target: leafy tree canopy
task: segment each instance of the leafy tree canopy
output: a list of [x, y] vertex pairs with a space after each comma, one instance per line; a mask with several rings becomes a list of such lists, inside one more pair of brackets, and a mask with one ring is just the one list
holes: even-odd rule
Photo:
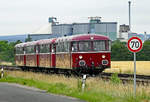
[[0, 41], [0, 61], [5, 61], [14, 63], [14, 46], [19, 43], [21, 43], [21, 41], [19, 40], [16, 42], [10, 42], [10, 43], [7, 41]]

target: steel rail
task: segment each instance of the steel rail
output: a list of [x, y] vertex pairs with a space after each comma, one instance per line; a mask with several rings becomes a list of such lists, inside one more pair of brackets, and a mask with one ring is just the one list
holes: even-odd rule
[[[150, 84], [150, 75], [136, 75], [136, 80], [137, 84], [148, 85]], [[122, 82], [122, 83], [126, 84], [124, 83], [130, 82], [130, 84], [133, 80], [134, 76], [134, 74], [125, 74], [121, 73], [123, 74], [118, 73], [117, 75], [118, 77]], [[112, 75], [116, 73], [107, 73], [103, 72], [101, 73], [100, 74], [95, 76], [95, 77], [99, 77], [103, 79], [104, 80], [109, 80], [107, 81], [111, 80]], [[5, 70], [9, 70], [14, 71], [23, 70], [18, 66], [14, 66], [16, 65], [12, 66], [4, 65], [0, 65], [0, 69], [3, 68]], [[88, 77], [92, 77], [94, 76], [88, 75]], [[59, 73], [62, 74], [64, 73]]]
[[[138, 85], [150, 85], [150, 76], [148, 75], [136, 75], [136, 81]], [[122, 81], [123, 84], [128, 83], [132, 83], [133, 82], [134, 74], [119, 74], [121, 73], [117, 74], [118, 78]], [[116, 73], [103, 73], [105, 72], [101, 73], [99, 77], [105, 80], [111, 80], [112, 75]]]

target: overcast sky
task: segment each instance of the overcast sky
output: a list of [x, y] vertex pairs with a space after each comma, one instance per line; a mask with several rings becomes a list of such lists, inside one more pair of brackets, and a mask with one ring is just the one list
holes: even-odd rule
[[[128, 24], [128, 0], [0, 0], [0, 35], [8, 35], [13, 34], [11, 35], [18, 34], [25, 34], [34, 32], [39, 29], [39, 28], [48, 24], [48, 17], [52, 16], [57, 17], [59, 22], [62, 23], [84, 22], [88, 22], [88, 17], [93, 16], [100, 16], [102, 17], [102, 21], [109, 22], [109, 21], [114, 22], [118, 22], [118, 24]], [[150, 5], [150, 0], [131, 0], [132, 2], [132, 15], [131, 19], [132, 29], [133, 32], [142, 33], [145, 31], [150, 34], [150, 8], [149, 3]]]

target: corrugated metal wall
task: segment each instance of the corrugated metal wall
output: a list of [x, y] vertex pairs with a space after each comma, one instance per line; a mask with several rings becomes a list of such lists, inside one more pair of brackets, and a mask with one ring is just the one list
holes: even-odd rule
[[116, 40], [117, 38], [117, 23], [103, 23], [101, 24], [94, 24], [95, 26], [95, 33], [97, 34], [101, 34], [107, 36], [112, 40]]
[[106, 34], [107, 30], [107, 25], [105, 24], [94, 24], [95, 29], [95, 33], [102, 33], [103, 32], [104, 33], [105, 32]]
[[113, 41], [117, 39], [117, 22], [103, 22], [99, 23], [82, 23], [66, 24], [52, 25], [52, 35], [48, 34], [50, 35], [33, 35], [31, 34], [33, 40], [36, 39], [34, 40], [40, 39], [51, 38], [67, 35], [67, 36], [69, 35], [84, 34], [92, 33], [99, 34], [107, 36], [112, 40], [113, 40]]
[[90, 33], [90, 28], [89, 30], [90, 24], [88, 23], [83, 23], [79, 24], [73, 24], [73, 35], [80, 34], [86, 34]]
[[62, 24], [58, 25], [52, 25], [52, 33], [54, 34], [58, 34], [62, 36], [67, 35], [71, 35], [72, 33], [72, 24]]
[[73, 35], [80, 34], [86, 34], [91, 33], [100, 34], [110, 37], [111, 40], [116, 40], [117, 38], [117, 23], [105, 22], [107, 23], [100, 23], [96, 24], [95, 22], [95, 24], [91, 23], [81, 23], [73, 24]]

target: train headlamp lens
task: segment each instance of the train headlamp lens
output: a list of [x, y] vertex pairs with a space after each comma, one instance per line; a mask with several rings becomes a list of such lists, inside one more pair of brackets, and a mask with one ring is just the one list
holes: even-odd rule
[[79, 59], [82, 59], [83, 57], [84, 56], [79, 56]]
[[102, 54], [102, 58], [105, 58], [107, 56], [103, 55]]

